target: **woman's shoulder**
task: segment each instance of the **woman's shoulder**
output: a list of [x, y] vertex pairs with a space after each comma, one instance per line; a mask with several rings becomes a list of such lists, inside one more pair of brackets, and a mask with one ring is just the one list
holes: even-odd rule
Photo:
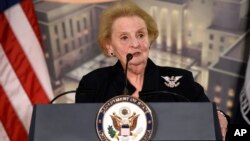
[[79, 83], [78, 89], [93, 89], [97, 87], [98, 87], [104, 83], [105, 83], [106, 80], [108, 80], [108, 76], [109, 78], [112, 70], [112, 67], [111, 66], [109, 67], [105, 67], [94, 70], [88, 73], [82, 77]]
[[106, 67], [100, 68], [93, 70], [85, 75], [84, 74], [83, 78], [88, 79], [98, 78], [102, 78], [106, 76], [108, 76], [108, 74], [112, 73], [113, 67], [111, 66]]
[[164, 75], [162, 74], [175, 75], [192, 75], [192, 72], [188, 70], [181, 68], [172, 67], [166, 66], [158, 66], [160, 74]]
[[172, 67], [159, 67], [160, 76], [163, 77], [165, 82], [163, 83], [169, 88], [167, 88], [170, 92], [169, 87], [172, 91], [173, 90], [175, 89], [176, 93], [182, 94], [183, 96], [187, 97], [190, 101], [205, 102], [209, 101], [209, 100], [205, 94], [203, 87], [198, 83], [195, 81], [193, 75], [191, 71], [185, 69]]

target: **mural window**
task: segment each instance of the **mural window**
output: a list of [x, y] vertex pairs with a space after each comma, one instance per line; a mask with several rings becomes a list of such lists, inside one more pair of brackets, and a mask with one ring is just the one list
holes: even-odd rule
[[87, 21], [86, 17], [83, 17], [84, 29], [87, 29]]
[[69, 51], [68, 43], [66, 43], [64, 44], [65, 52], [67, 52]]
[[60, 53], [61, 51], [60, 46], [60, 42], [58, 38], [56, 38], [56, 47], [58, 52]]
[[225, 39], [225, 37], [223, 36], [220, 37], [220, 42], [224, 43]]
[[234, 98], [235, 96], [235, 90], [232, 88], [231, 87], [228, 91], [228, 95], [230, 98]]
[[209, 62], [208, 60], [207, 66], [210, 66], [211, 64], [210, 60]]
[[220, 104], [221, 102], [221, 98], [217, 96], [215, 96], [213, 100], [216, 104]]
[[85, 43], [85, 39], [84, 36], [85, 35], [81, 36], [82, 43], [84, 44]]
[[54, 25], [54, 32], [57, 36], [58, 34], [58, 29], [57, 25]]
[[85, 35], [85, 41], [88, 42], [89, 40], [88, 35]]
[[59, 60], [59, 65], [63, 66], [61, 65], [63, 65], [63, 61], [61, 60]]
[[42, 36], [42, 40], [46, 41], [47, 37], [44, 33]]
[[77, 21], [77, 32], [80, 33], [81, 32], [80, 21]]
[[210, 34], [209, 37], [210, 40], [213, 40], [214, 39], [214, 35], [212, 34]]
[[235, 96], [236, 94], [234, 89], [232, 88], [231, 87], [228, 91], [228, 99], [226, 104], [228, 105], [226, 105], [228, 109], [227, 113], [230, 117], [232, 113], [231, 112], [232, 108], [235, 106], [234, 103]]
[[45, 52], [45, 57], [47, 60], [50, 56], [51, 55], [47, 52]]
[[234, 104], [232, 100], [228, 100], [226, 106], [227, 104], [227, 108], [231, 108], [235, 105]]
[[231, 111], [227, 111], [226, 114], [231, 117], [232, 116], [232, 112]]
[[81, 47], [82, 45], [82, 41], [81, 37], [78, 38], [79, 44]]
[[222, 88], [221, 85], [216, 85], [214, 88], [215, 93], [221, 93], [222, 92]]
[[204, 47], [203, 46], [203, 43], [201, 42], [199, 42], [197, 47], [200, 48]]
[[76, 47], [75, 42], [76, 41], [72, 40], [72, 46], [74, 50]]
[[66, 38], [67, 38], [66, 29], [66, 27], [65, 22], [62, 22], [63, 33], [63, 37]]
[[213, 48], [213, 44], [210, 43], [209, 45], [209, 49], [212, 50]]
[[80, 49], [80, 54], [84, 53], [83, 52], [83, 49]]
[[224, 51], [224, 46], [220, 46], [219, 48], [221, 53], [222, 52]]
[[192, 37], [192, 32], [190, 31], [188, 31], [188, 37]]
[[74, 20], [70, 19], [70, 28], [71, 36], [74, 36], [73, 25], [73, 21]]

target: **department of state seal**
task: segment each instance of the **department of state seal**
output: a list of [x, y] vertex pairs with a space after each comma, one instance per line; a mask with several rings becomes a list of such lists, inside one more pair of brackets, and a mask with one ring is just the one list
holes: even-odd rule
[[96, 128], [98, 136], [99, 136], [100, 140], [105, 141], [148, 141], [150, 138], [152, 134], [153, 128], [153, 119], [151, 111], [149, 108], [144, 102], [139, 99], [126, 95], [122, 95], [113, 98], [107, 101], [100, 109], [97, 116], [96, 121]]

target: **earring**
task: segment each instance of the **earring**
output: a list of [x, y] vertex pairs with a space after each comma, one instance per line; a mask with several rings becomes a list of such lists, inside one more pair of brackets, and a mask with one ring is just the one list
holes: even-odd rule
[[110, 55], [113, 56], [115, 55], [111, 52]]

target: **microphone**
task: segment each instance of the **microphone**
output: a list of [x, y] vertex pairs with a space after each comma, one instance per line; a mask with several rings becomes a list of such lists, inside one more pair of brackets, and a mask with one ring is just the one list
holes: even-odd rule
[[126, 60], [125, 73], [125, 86], [123, 92], [124, 95], [128, 95], [129, 93], [128, 94], [127, 83], [127, 75], [128, 67], [128, 63], [131, 59], [132, 61], [133, 55], [130, 53], [129, 52], [126, 56]]

